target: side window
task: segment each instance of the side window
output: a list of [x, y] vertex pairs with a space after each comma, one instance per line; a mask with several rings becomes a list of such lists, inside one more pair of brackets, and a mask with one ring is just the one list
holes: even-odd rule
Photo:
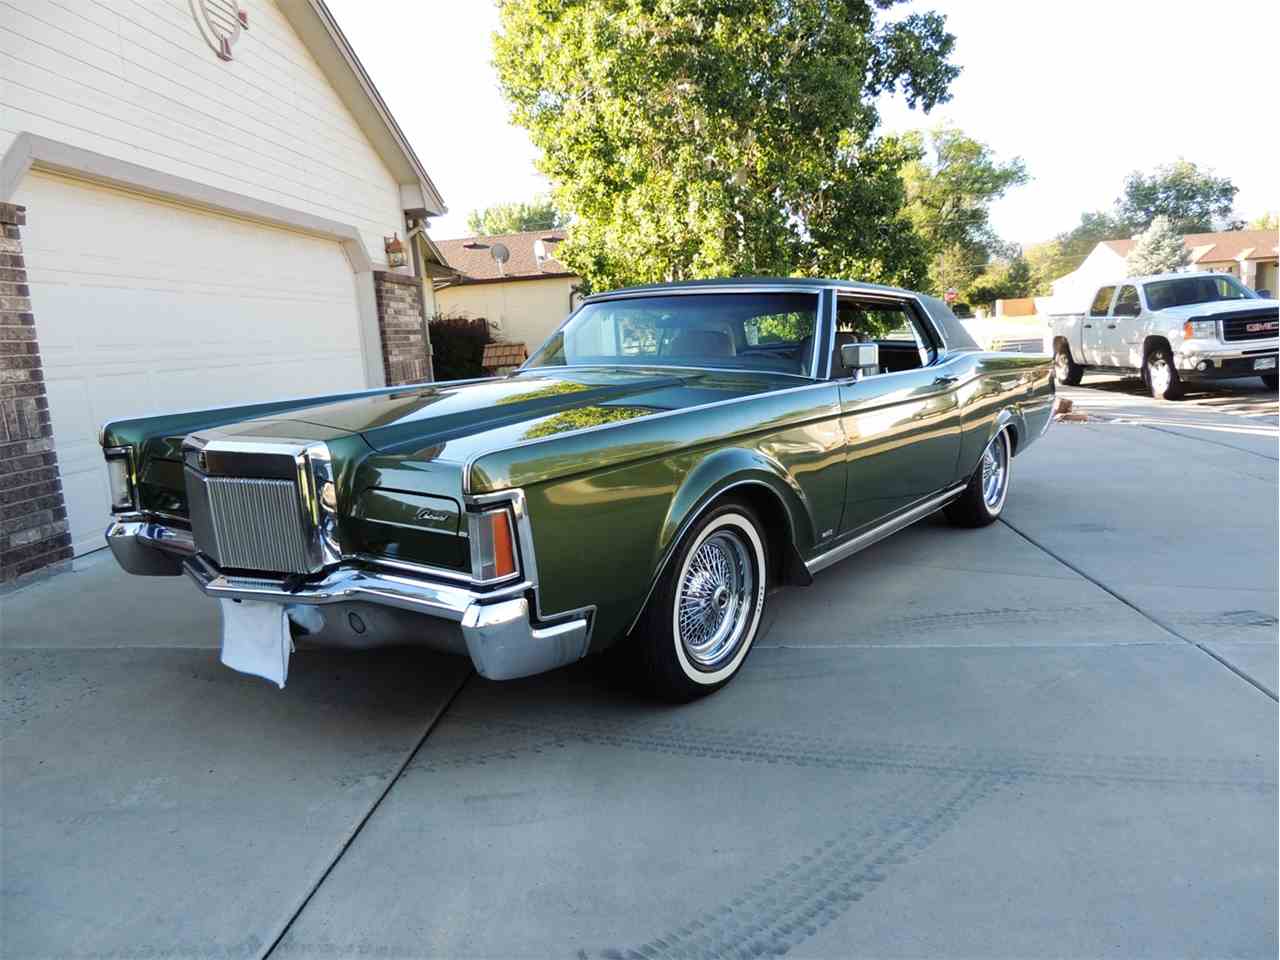
[[1115, 290], [1115, 286], [1108, 286], [1100, 289], [1094, 299], [1090, 308], [1089, 315], [1093, 317], [1103, 317], [1107, 315], [1111, 300]]
[[1116, 302], [1113, 312], [1115, 316], [1137, 317], [1141, 312], [1141, 307], [1136, 287], [1129, 285], [1122, 288]]
[[934, 356], [931, 342], [918, 325], [919, 321], [906, 305], [873, 301], [861, 302], [851, 297], [842, 297], [837, 302], [836, 334], [832, 360], [832, 378], [841, 380], [853, 374], [844, 367], [840, 349], [844, 344], [858, 342], [874, 342], [878, 344], [880, 357], [880, 374], [920, 368], [931, 362]]

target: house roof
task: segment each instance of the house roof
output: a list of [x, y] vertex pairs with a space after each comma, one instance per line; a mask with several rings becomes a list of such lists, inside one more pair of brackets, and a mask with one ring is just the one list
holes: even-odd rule
[[426, 216], [438, 216], [448, 211], [443, 199], [323, 0], [278, 0], [280, 11], [297, 33], [370, 142], [401, 187], [401, 208], [407, 210], [421, 210]]
[[[1184, 235], [1183, 242], [1195, 263], [1223, 262], [1240, 259], [1255, 260], [1276, 258], [1278, 235], [1276, 230], [1238, 230]], [[1127, 256], [1135, 241], [1131, 239], [1101, 241], [1104, 245], [1122, 257]]]
[[[436, 241], [436, 245], [450, 267], [458, 272], [458, 279], [451, 282], [458, 284], [503, 282], [577, 276], [570, 269], [554, 257], [555, 248], [566, 238], [563, 230], [541, 230], [518, 233], [469, 237], [460, 239]], [[500, 266], [492, 255], [494, 244], [503, 244], [510, 253], [509, 260]], [[537, 248], [539, 239], [547, 256], [540, 263]]]
[[522, 342], [492, 342], [485, 345], [481, 363], [482, 369], [493, 370], [505, 367], [521, 365], [528, 357], [528, 351], [526, 345]]

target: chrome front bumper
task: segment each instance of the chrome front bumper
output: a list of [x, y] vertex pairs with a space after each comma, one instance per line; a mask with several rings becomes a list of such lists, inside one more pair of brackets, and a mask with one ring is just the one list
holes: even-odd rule
[[227, 575], [197, 552], [190, 532], [145, 520], [117, 520], [106, 530], [106, 540], [118, 562], [127, 572], [142, 575], [178, 575], [185, 572], [203, 593], [214, 598], [335, 607], [342, 605], [375, 604], [419, 614], [433, 622], [422, 624], [421, 640], [431, 647], [447, 649], [429, 641], [443, 631], [459, 631], [476, 672], [492, 680], [512, 679], [544, 672], [576, 661], [586, 654], [590, 633], [589, 615], [535, 625], [528, 598], [533, 584], [525, 583], [487, 592], [409, 575], [359, 567], [338, 566], [320, 580], [303, 582], [296, 590], [285, 589], [285, 580]]

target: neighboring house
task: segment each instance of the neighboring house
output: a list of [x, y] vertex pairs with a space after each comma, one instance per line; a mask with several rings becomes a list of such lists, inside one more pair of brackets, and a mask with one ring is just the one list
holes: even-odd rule
[[322, 0], [187, 0], [164, 3], [4, 4], [4, 75], [0, 90], [0, 371], [0, 582], [102, 546], [108, 515], [108, 488], [96, 431], [108, 419], [369, 387], [430, 377], [423, 315], [434, 311], [429, 277], [443, 268], [424, 230], [426, 218], [446, 211], [442, 199]]
[[[1279, 233], [1274, 230], [1241, 230], [1186, 235], [1182, 239], [1190, 257], [1189, 269], [1231, 273], [1252, 289], [1277, 292], [1280, 279], [1277, 275]], [[1101, 241], [1076, 270], [1054, 281], [1052, 297], [1042, 299], [1042, 313], [1070, 313], [1083, 311], [1099, 286], [1126, 276], [1125, 259], [1135, 241], [1131, 239]]]
[[[532, 353], [559, 325], [576, 305], [577, 287], [581, 279], [555, 257], [555, 249], [564, 239], [563, 231], [541, 231], [437, 241], [438, 248], [456, 275], [436, 282], [436, 307], [443, 315], [485, 318], [493, 324], [497, 338], [526, 344]], [[501, 265], [492, 255], [499, 244], [509, 252], [509, 259]]]

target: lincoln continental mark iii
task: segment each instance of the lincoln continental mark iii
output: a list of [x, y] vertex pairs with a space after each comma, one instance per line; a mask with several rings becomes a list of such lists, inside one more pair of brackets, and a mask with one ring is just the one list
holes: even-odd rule
[[980, 526], [998, 519], [1008, 497], [1011, 463], [1049, 427], [1054, 388], [1049, 357], [983, 352], [942, 302], [913, 292], [838, 280], [693, 281], [589, 296], [522, 368], [497, 378], [406, 386], [112, 422], [101, 429], [115, 513], [105, 536], [120, 564], [132, 574], [188, 576], [205, 595], [222, 601], [222, 662], [284, 685], [294, 641], [360, 647], [409, 642], [467, 656], [485, 678], [509, 679], [551, 670], [607, 648], [648, 690], [667, 699], [688, 700], [719, 689], [739, 671], [756, 638], [771, 588], [807, 584], [818, 571], [941, 509], [958, 526]]

